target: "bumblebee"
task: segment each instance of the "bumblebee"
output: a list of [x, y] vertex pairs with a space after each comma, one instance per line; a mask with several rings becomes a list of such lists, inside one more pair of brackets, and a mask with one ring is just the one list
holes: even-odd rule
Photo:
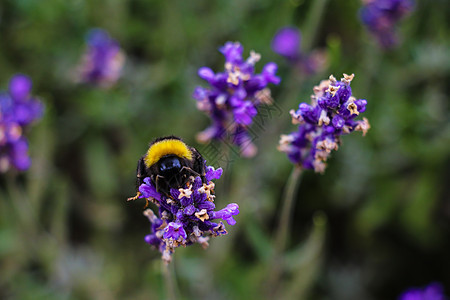
[[180, 137], [173, 136], [168, 136], [155, 139], [150, 143], [148, 151], [138, 160], [136, 175], [137, 195], [127, 200], [134, 200], [138, 198], [140, 194], [138, 188], [148, 176], [158, 192], [168, 197], [171, 197], [170, 192], [171, 188], [177, 189], [184, 186], [191, 176], [195, 177], [200, 176], [203, 182], [206, 183], [205, 172], [205, 162], [202, 156], [196, 149], [185, 144]]

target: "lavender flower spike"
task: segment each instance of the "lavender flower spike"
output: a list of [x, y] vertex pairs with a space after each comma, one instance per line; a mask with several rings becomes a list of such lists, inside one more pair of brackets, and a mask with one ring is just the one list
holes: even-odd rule
[[78, 81], [86, 83], [90, 83], [96, 85], [106, 88], [111, 87], [117, 81], [121, 74], [125, 59], [125, 56], [118, 43], [110, 37], [108, 33], [101, 29], [91, 29], [87, 35], [87, 49], [83, 56], [80, 64], [78, 68]]
[[288, 135], [282, 135], [278, 149], [287, 154], [289, 159], [295, 164], [306, 169], [313, 169], [317, 172], [323, 173], [326, 167], [325, 163], [329, 156], [332, 150], [337, 150], [340, 143], [340, 137], [354, 131], [362, 131], [364, 136], [370, 128], [369, 121], [365, 118], [361, 120], [355, 120], [358, 116], [366, 110], [367, 101], [363, 99], [357, 99], [352, 96], [352, 92], [350, 84], [354, 77], [354, 74], [350, 75], [344, 74], [344, 76], [339, 82], [332, 74], [328, 80], [323, 80], [319, 86], [314, 87], [314, 95], [311, 96], [311, 104], [304, 103], [300, 103], [298, 111], [291, 110], [292, 122], [299, 125], [298, 130]]
[[216, 211], [214, 202], [215, 198], [214, 191], [215, 184], [210, 180], [215, 179], [219, 179], [222, 174], [222, 168], [215, 170], [212, 166], [207, 166], [205, 175], [206, 183], [203, 183], [201, 177], [192, 177], [185, 186], [177, 190], [172, 188], [170, 192], [171, 197], [167, 197], [157, 192], [150, 180], [146, 178], [140, 187], [141, 197], [146, 199], [155, 204], [158, 208], [158, 216], [150, 209], [145, 210], [144, 214], [149, 220], [151, 224], [151, 233], [145, 237], [145, 241], [149, 244], [157, 248], [162, 254], [162, 259], [167, 263], [171, 261], [172, 255], [177, 247], [182, 246], [187, 246], [196, 243], [200, 244], [206, 249], [210, 236], [218, 236], [228, 234], [222, 221], [216, 222], [212, 220], [224, 219], [229, 225], [233, 225], [237, 222], [233, 217], [240, 213], [238, 205], [234, 203], [228, 204], [226, 208]]
[[392, 48], [398, 44], [398, 38], [395, 29], [398, 22], [411, 12], [414, 8], [414, 0], [365, 0], [363, 6], [360, 11], [360, 18], [369, 31], [378, 41], [383, 48]]
[[210, 88], [197, 87], [192, 95], [197, 101], [197, 107], [208, 114], [212, 119], [212, 125], [196, 136], [199, 141], [205, 143], [213, 139], [221, 140], [228, 139], [240, 148], [242, 156], [247, 157], [255, 156], [257, 150], [248, 133], [248, 129], [257, 113], [258, 106], [262, 104], [271, 104], [272, 100], [268, 84], [279, 84], [280, 78], [276, 76], [277, 66], [274, 62], [266, 64], [260, 74], [255, 74], [255, 64], [260, 60], [261, 56], [253, 51], [250, 52], [250, 56], [244, 61], [243, 56], [243, 46], [237, 42], [228, 42], [219, 50], [225, 57], [225, 72], [217, 73], [207, 67], [203, 67], [198, 70], [198, 76], [208, 82]]
[[42, 116], [44, 109], [43, 103], [31, 96], [32, 81], [27, 75], [17, 74], [10, 79], [8, 92], [4, 93], [0, 93], [0, 174], [9, 170], [11, 166], [15, 167], [18, 171], [23, 171], [29, 168], [31, 164], [31, 160], [28, 154], [28, 143], [27, 139], [24, 135], [25, 128], [33, 122]]
[[404, 292], [398, 299], [401, 300], [443, 300], [447, 299], [444, 294], [442, 285], [438, 283], [431, 283], [426, 287], [422, 289], [423, 288], [412, 288]]

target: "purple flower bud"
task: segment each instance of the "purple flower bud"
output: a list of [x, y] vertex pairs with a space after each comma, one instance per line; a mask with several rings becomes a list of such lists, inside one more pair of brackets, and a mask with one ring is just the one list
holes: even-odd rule
[[[180, 204], [185, 207], [190, 206], [194, 203], [194, 199], [191, 197], [182, 197], [180, 200]], [[178, 199], [178, 197], [174, 198], [177, 199]]]
[[184, 208], [183, 212], [185, 215], [189, 215], [189, 216], [195, 213], [196, 209], [193, 205], [188, 205], [188, 206]]
[[27, 76], [22, 74], [17, 74], [11, 78], [9, 85], [9, 92], [14, 101], [18, 102], [22, 102], [28, 100], [32, 87], [32, 83], [31, 79]]
[[351, 96], [352, 92], [350, 85], [343, 82], [340, 82], [339, 87], [339, 89], [336, 94], [339, 100], [339, 104], [342, 104], [346, 102], [349, 98]]
[[318, 111], [318, 110], [311, 106], [305, 103], [301, 103], [299, 106], [298, 114], [300, 114], [306, 122], [313, 124], [317, 124], [319, 116]]
[[342, 129], [342, 128], [345, 124], [345, 120], [340, 116], [339, 115], [335, 115], [332, 120], [332, 125], [333, 123], [334, 128], [338, 129]]
[[237, 42], [227, 42], [224, 46], [219, 49], [222, 54], [224, 55], [227, 62], [236, 63], [240, 63], [242, 62], [242, 58], [243, 48], [241, 44]]
[[206, 209], [207, 211], [211, 211], [215, 209], [215, 204], [213, 202], [205, 201], [198, 204], [198, 209]]
[[365, 112], [367, 103], [367, 100], [363, 99], [359, 99], [354, 102], [357, 106], [358, 112], [360, 113]]
[[152, 245], [159, 245], [160, 239], [159, 241], [159, 237], [158, 239], [155, 234], [150, 234], [145, 236], [145, 242]]
[[207, 99], [208, 95], [206, 90], [202, 87], [196, 87], [193, 93], [193, 98], [199, 101], [201, 101]]
[[284, 27], [277, 32], [273, 38], [271, 46], [273, 51], [278, 54], [292, 60], [297, 58], [300, 54], [300, 45], [301, 37], [300, 32], [297, 28], [293, 27]]
[[26, 139], [22, 138], [12, 145], [12, 149], [11, 153], [12, 157], [12, 162], [13, 164], [18, 170], [23, 171], [27, 170], [29, 168], [31, 164], [31, 160], [28, 155], [28, 143]]
[[199, 69], [198, 72], [199, 77], [209, 82], [212, 82], [214, 80], [215, 76], [214, 72], [209, 68], [207, 67], [203, 67]]

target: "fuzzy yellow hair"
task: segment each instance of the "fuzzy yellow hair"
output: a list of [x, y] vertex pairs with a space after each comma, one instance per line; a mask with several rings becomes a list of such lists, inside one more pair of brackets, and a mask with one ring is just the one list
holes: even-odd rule
[[182, 158], [185, 158], [192, 161], [193, 155], [192, 153], [185, 143], [180, 140], [176, 139], [165, 139], [154, 143], [151, 145], [146, 154], [144, 158], [145, 165], [149, 168], [150, 167], [161, 159], [163, 156], [172, 154]]

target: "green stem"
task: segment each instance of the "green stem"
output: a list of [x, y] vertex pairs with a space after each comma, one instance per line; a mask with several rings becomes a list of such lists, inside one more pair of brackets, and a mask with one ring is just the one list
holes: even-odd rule
[[275, 243], [275, 254], [279, 254], [283, 252], [286, 246], [287, 238], [291, 222], [296, 195], [300, 182], [300, 177], [302, 172], [302, 168], [295, 166], [289, 178], [289, 180], [285, 189], [283, 198], [284, 200], [278, 227], [276, 234]]
[[310, 51], [313, 44], [314, 44], [321, 20], [322, 20], [322, 16], [326, 6], [327, 0], [317, 0], [314, 1], [310, 10], [309, 9], [308, 17], [303, 27], [310, 30], [304, 30], [303, 38], [302, 43], [302, 49], [305, 53]]
[[270, 275], [268, 284], [269, 292], [269, 298], [276, 294], [276, 290], [277, 290], [283, 269], [283, 256], [286, 246], [293, 214], [295, 201], [301, 177], [302, 171], [300, 167], [296, 166], [291, 173], [287, 184], [284, 191], [280, 219], [279, 217], [279, 222], [274, 240], [275, 243], [271, 262]]
[[175, 300], [177, 299], [176, 294], [175, 282], [173, 269], [174, 267], [170, 265], [170, 264], [163, 261], [162, 262], [162, 272], [164, 277], [166, 293], [166, 299], [171, 300]]

